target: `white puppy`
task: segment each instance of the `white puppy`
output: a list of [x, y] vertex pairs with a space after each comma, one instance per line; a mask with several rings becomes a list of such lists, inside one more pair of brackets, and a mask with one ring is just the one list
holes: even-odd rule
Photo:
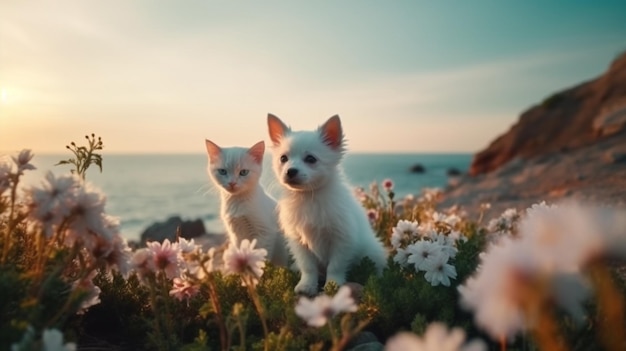
[[350, 186], [346, 183], [339, 165], [345, 150], [343, 133], [339, 116], [333, 116], [315, 131], [293, 131], [276, 116], [268, 114], [269, 135], [274, 147], [273, 152], [273, 168], [279, 181], [286, 190], [278, 205], [280, 224], [288, 240], [290, 250], [301, 273], [301, 278], [295, 288], [295, 292], [311, 295], [318, 293], [318, 278], [320, 271], [326, 274], [326, 282], [333, 281], [339, 285], [345, 284], [347, 270], [351, 264], [356, 263], [366, 256], [372, 260], [380, 273], [386, 264], [387, 253], [384, 247], [371, 228], [364, 209], [354, 196]]

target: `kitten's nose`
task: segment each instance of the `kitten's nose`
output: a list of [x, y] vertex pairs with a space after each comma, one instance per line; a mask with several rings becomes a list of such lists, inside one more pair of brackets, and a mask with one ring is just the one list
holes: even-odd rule
[[234, 188], [236, 184], [235, 182], [229, 182], [228, 184], [230, 188]]
[[289, 168], [287, 171], [287, 177], [290, 178], [294, 178], [298, 173], [298, 169], [294, 168]]

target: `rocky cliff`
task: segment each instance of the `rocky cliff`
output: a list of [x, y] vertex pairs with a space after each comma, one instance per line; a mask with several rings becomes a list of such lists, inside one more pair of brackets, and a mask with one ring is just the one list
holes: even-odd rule
[[527, 160], [547, 153], [577, 149], [597, 142], [623, 130], [626, 123], [626, 51], [616, 58], [604, 74], [593, 80], [557, 93], [547, 98], [540, 104], [524, 112], [510, 130], [497, 138], [484, 150], [475, 155], [470, 170], [471, 175], [484, 174], [495, 170], [516, 158]]

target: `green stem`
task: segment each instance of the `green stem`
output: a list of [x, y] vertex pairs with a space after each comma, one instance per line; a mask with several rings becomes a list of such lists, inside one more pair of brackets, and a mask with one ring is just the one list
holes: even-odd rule
[[212, 273], [207, 270], [203, 263], [201, 263], [201, 267], [203, 270], [207, 278], [207, 284], [209, 289], [209, 293], [212, 306], [215, 312], [217, 318], [219, 331], [220, 335], [220, 339], [221, 347], [222, 351], [226, 351], [230, 349], [230, 344], [226, 328], [219, 301], [219, 297], [213, 277]]
[[264, 351], [268, 351], [268, 338], [269, 334], [268, 329], [265, 318], [264, 310], [262, 304], [258, 295], [252, 284], [253, 279], [246, 273], [242, 274], [242, 278], [248, 289], [249, 294], [254, 304], [258, 314], [261, 321], [264, 332]]

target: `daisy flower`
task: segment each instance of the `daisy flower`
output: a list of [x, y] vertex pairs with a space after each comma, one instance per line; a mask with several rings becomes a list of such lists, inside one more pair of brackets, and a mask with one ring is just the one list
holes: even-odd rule
[[450, 286], [450, 278], [456, 279], [457, 275], [455, 267], [448, 263], [449, 257], [445, 252], [441, 251], [424, 261], [425, 278], [433, 287], [441, 284], [445, 286]]
[[145, 276], [154, 272], [155, 270], [154, 254], [152, 250], [147, 248], [142, 248], [135, 251], [130, 261], [130, 265], [134, 271], [138, 274], [139, 278], [143, 280]]
[[409, 332], [401, 332], [390, 338], [385, 346], [385, 351], [487, 351], [487, 346], [482, 340], [474, 340], [464, 345], [466, 337], [465, 332], [460, 328], [454, 328], [448, 331], [448, 327], [442, 323], [437, 322], [429, 324], [423, 336], [419, 337], [413, 333]]
[[28, 149], [24, 149], [19, 153], [17, 157], [12, 156], [13, 161], [14, 161], [18, 168], [17, 174], [19, 175], [23, 174], [24, 169], [25, 170], [32, 170], [36, 169], [30, 162], [32, 159], [34, 155], [31, 150]]
[[357, 307], [351, 294], [351, 289], [344, 285], [337, 292], [332, 298], [324, 294], [311, 299], [301, 296], [295, 308], [296, 314], [305, 321], [310, 326], [317, 327], [321, 327], [325, 325], [329, 319], [343, 312], [355, 312]]
[[[255, 249], [256, 239], [251, 242], [247, 239], [244, 239], [241, 243], [239, 248], [234, 245], [229, 245], [229, 246], [224, 253], [223, 258], [225, 266], [225, 272], [229, 274], [249, 274], [252, 279], [252, 284], [256, 285], [263, 274], [263, 269], [265, 266], [265, 261], [267, 254], [267, 250], [263, 249]], [[244, 279], [244, 285], [246, 284]]]
[[414, 265], [416, 271], [422, 271], [426, 270], [428, 260], [437, 255], [441, 252], [441, 247], [436, 243], [431, 242], [426, 240], [421, 240], [408, 246], [406, 250], [407, 254], [407, 264], [411, 264]]
[[171, 243], [168, 238], [161, 243], [157, 241], [149, 242], [146, 244], [149, 250], [151, 250], [153, 254], [154, 266], [156, 270], [164, 272], [167, 278], [172, 279], [179, 275], [179, 257], [180, 251], [177, 243]]
[[404, 243], [409, 242], [414, 238], [418, 238], [418, 222], [416, 221], [399, 220], [395, 228], [393, 228], [391, 236], [391, 243], [393, 248], [397, 249], [400, 245]]
[[173, 288], [169, 291], [169, 295], [174, 297], [181, 301], [184, 299], [188, 299], [196, 295], [199, 291], [199, 287], [186, 280], [177, 277], [173, 279]]

